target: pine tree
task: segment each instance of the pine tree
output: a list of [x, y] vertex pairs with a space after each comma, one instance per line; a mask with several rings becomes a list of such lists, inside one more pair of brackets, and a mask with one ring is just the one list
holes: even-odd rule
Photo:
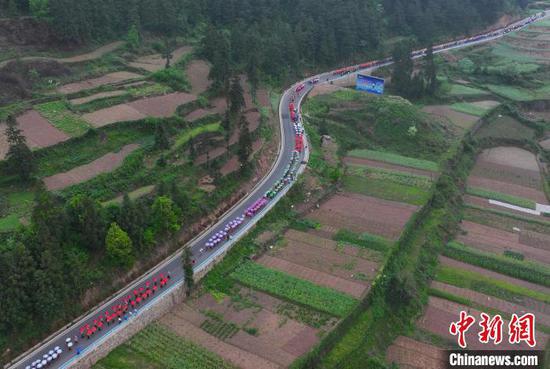
[[194, 286], [194, 277], [193, 266], [192, 253], [190, 248], [186, 247], [183, 251], [182, 258], [182, 262], [183, 266], [185, 283], [186, 287], [186, 294], [188, 298], [191, 293]]
[[164, 150], [170, 148], [169, 135], [166, 128], [166, 127], [164, 123], [157, 123], [155, 129], [155, 147], [158, 149]]
[[23, 181], [27, 181], [31, 178], [36, 166], [33, 153], [27, 145], [26, 142], [26, 138], [22, 135], [22, 131], [18, 129], [16, 119], [10, 115], [6, 120], [7, 125], [6, 132], [7, 140], [10, 146], [6, 157], [8, 171], [13, 174], [17, 174]]
[[248, 122], [247, 122], [245, 117], [243, 116], [241, 120], [241, 125], [240, 130], [241, 130], [238, 143], [238, 153], [239, 161], [241, 165], [241, 169], [244, 170], [248, 169], [249, 162], [249, 158], [252, 153], [252, 141], [249, 130], [248, 126]]
[[437, 67], [434, 60], [433, 47], [431, 43], [427, 50], [426, 57], [426, 64], [424, 74], [425, 72], [426, 84], [426, 91], [428, 95], [433, 96], [436, 92], [438, 88], [437, 71]]
[[392, 86], [397, 93], [405, 97], [409, 97], [411, 92], [411, 77], [413, 70], [413, 61], [411, 57], [412, 49], [410, 42], [402, 42], [396, 46], [393, 53], [393, 59], [394, 63], [392, 77]]
[[234, 77], [231, 82], [231, 86], [229, 95], [230, 105], [230, 112], [233, 117], [237, 116], [242, 110], [245, 106], [244, 91], [241, 85], [239, 77]]

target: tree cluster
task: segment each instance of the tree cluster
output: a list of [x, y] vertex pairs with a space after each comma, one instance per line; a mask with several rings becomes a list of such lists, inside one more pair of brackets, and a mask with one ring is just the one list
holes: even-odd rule
[[393, 52], [393, 57], [394, 63], [391, 84], [394, 92], [402, 96], [411, 99], [418, 99], [427, 96], [434, 96], [439, 86], [437, 78], [437, 66], [434, 59], [433, 46], [428, 46], [423, 68], [414, 71], [414, 62], [412, 58], [412, 44], [409, 42], [402, 42], [396, 46]]
[[0, 245], [0, 278], [3, 282], [0, 291], [0, 336], [5, 337], [29, 331], [46, 331], [53, 328], [64, 319], [79, 312], [80, 306], [76, 303], [89, 288], [94, 286], [109, 290], [114, 273], [122, 273], [133, 265], [136, 260], [142, 260], [151, 253], [155, 243], [171, 236], [179, 230], [188, 213], [189, 200], [174, 182], [161, 184], [157, 189], [157, 196], [152, 200], [132, 201], [126, 194], [120, 206], [105, 207], [85, 195], [77, 195], [65, 202], [43, 189], [38, 190], [29, 226], [23, 226], [6, 241]]

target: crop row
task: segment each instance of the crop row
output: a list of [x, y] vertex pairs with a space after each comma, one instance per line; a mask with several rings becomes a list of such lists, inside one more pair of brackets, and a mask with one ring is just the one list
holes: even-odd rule
[[472, 248], [457, 242], [450, 242], [444, 249], [443, 254], [451, 258], [484, 268], [513, 277], [550, 287], [550, 268], [543, 265], [527, 261], [524, 261], [500, 255], [485, 252]]
[[211, 369], [231, 369], [235, 367], [225, 362], [216, 355], [197, 345], [191, 342], [184, 340], [174, 333], [154, 323], [139, 333], [130, 341], [129, 346], [131, 350], [138, 353], [146, 358], [159, 364], [162, 368], [187, 369], [195, 369], [200, 368]]
[[432, 180], [425, 176], [415, 175], [407, 173], [396, 171], [374, 168], [366, 166], [359, 166], [352, 164], [350, 171], [351, 174], [358, 175], [362, 175], [374, 179], [392, 182], [408, 186], [416, 187], [428, 190], [432, 185]]
[[364, 233], [360, 235], [348, 230], [344, 229], [340, 230], [333, 236], [334, 240], [346, 243], [349, 243], [358, 247], [370, 249], [381, 252], [385, 254], [390, 250], [392, 246], [392, 242], [382, 237], [374, 235], [368, 233]]
[[350, 157], [351, 156], [386, 162], [393, 164], [401, 165], [413, 168], [437, 172], [439, 168], [438, 164], [434, 162], [425, 160], [408, 157], [392, 153], [386, 152], [362, 149], [357, 149], [349, 152]]
[[511, 195], [498, 192], [475, 187], [468, 187], [467, 192], [468, 194], [476, 196], [499, 201], [514, 205], [525, 208], [532, 209], [536, 209], [536, 203], [531, 200], [518, 197]]
[[241, 283], [256, 289], [261, 290], [278, 297], [339, 317], [343, 317], [351, 311], [357, 302], [353, 297], [326, 287], [320, 286], [305, 280], [297, 278], [275, 270], [250, 262], [245, 262], [230, 275], [235, 279]]
[[201, 324], [201, 328], [208, 333], [222, 340], [233, 337], [239, 330], [239, 327], [232, 323], [228, 323], [221, 320], [215, 319], [207, 319]]

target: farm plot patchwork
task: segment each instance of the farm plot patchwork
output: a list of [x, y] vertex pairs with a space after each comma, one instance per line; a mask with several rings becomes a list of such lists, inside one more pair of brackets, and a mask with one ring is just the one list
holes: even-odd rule
[[100, 77], [79, 82], [72, 83], [61, 86], [56, 91], [62, 94], [68, 94], [80, 92], [86, 90], [95, 88], [110, 84], [120, 83], [125, 81], [129, 81], [137, 79], [143, 78], [143, 76], [139, 74], [134, 73], [125, 71], [117, 72], [110, 73]]
[[417, 210], [416, 206], [374, 198], [357, 194], [344, 193], [333, 196], [318, 209], [309, 214], [307, 218], [318, 221], [322, 224], [331, 225], [335, 230], [342, 229], [348, 229], [352, 231], [360, 233], [367, 232], [392, 239], [397, 239], [401, 233], [402, 229], [413, 213]]
[[60, 190], [79, 183], [82, 183], [99, 175], [99, 174], [111, 172], [123, 164], [124, 159], [134, 151], [140, 147], [136, 144], [125, 145], [118, 153], [110, 153], [90, 163], [73, 169], [67, 172], [57, 174], [43, 179], [48, 190]]
[[478, 121], [480, 115], [484, 113], [478, 114], [482, 109], [470, 107], [467, 109], [462, 105], [459, 106], [455, 105], [450, 106], [446, 105], [432, 105], [430, 106], [425, 106], [422, 111], [435, 116], [440, 117], [447, 119], [456, 126], [463, 129], [468, 129], [474, 125], [474, 123]]

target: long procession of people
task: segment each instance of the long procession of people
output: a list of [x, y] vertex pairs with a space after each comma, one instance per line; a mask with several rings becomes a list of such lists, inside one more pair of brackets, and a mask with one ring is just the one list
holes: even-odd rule
[[[542, 11], [526, 19], [508, 24], [507, 26], [498, 30], [481, 33], [467, 38], [448, 42], [434, 46], [433, 49], [434, 52], [481, 41], [501, 36], [520, 29], [546, 16], [547, 11]], [[386, 65], [392, 62], [392, 56], [384, 59], [372, 61], [365, 63], [348, 67], [338, 69], [332, 72], [333, 75], [341, 76], [374, 67]], [[427, 48], [423, 48], [412, 52], [411, 56], [414, 58], [426, 56]]]
[[[253, 218], [292, 181], [296, 179], [297, 170], [300, 154], [303, 149], [304, 131], [300, 115], [294, 104], [295, 97], [299, 95], [305, 88], [305, 84], [301, 83], [295, 89], [289, 109], [296, 140], [290, 163], [285, 169], [283, 175], [261, 198], [257, 200], [240, 216], [227, 223], [224, 228], [209, 239], [205, 244], [205, 248], [210, 251], [232, 238], [233, 234], [240, 228], [247, 218]], [[120, 324], [137, 313], [137, 309], [147, 301], [153, 298], [158, 290], [164, 288], [170, 280], [170, 273], [162, 274], [162, 273], [135, 290], [116, 304], [112, 306], [111, 311], [107, 310], [86, 324], [79, 328], [80, 338], [89, 339], [98, 332], [112, 325]], [[464, 39], [445, 43], [433, 47], [433, 51], [437, 51], [496, 37], [509, 33], [524, 27], [546, 16], [546, 10], [521, 21], [513, 23], [499, 30], [481, 34]], [[45, 352], [24, 369], [40, 369], [45, 368], [60, 358], [64, 351], [58, 345]], [[392, 63], [392, 57], [334, 70], [331, 75], [341, 76], [361, 70]], [[78, 344], [78, 336], [66, 339], [66, 346], [69, 351]], [[416, 57], [424, 56], [428, 50], [424, 48], [413, 52], [411, 56]], [[312, 77], [307, 83], [314, 84], [319, 82], [319, 77]], [[206, 251], [201, 247], [200, 252]]]

